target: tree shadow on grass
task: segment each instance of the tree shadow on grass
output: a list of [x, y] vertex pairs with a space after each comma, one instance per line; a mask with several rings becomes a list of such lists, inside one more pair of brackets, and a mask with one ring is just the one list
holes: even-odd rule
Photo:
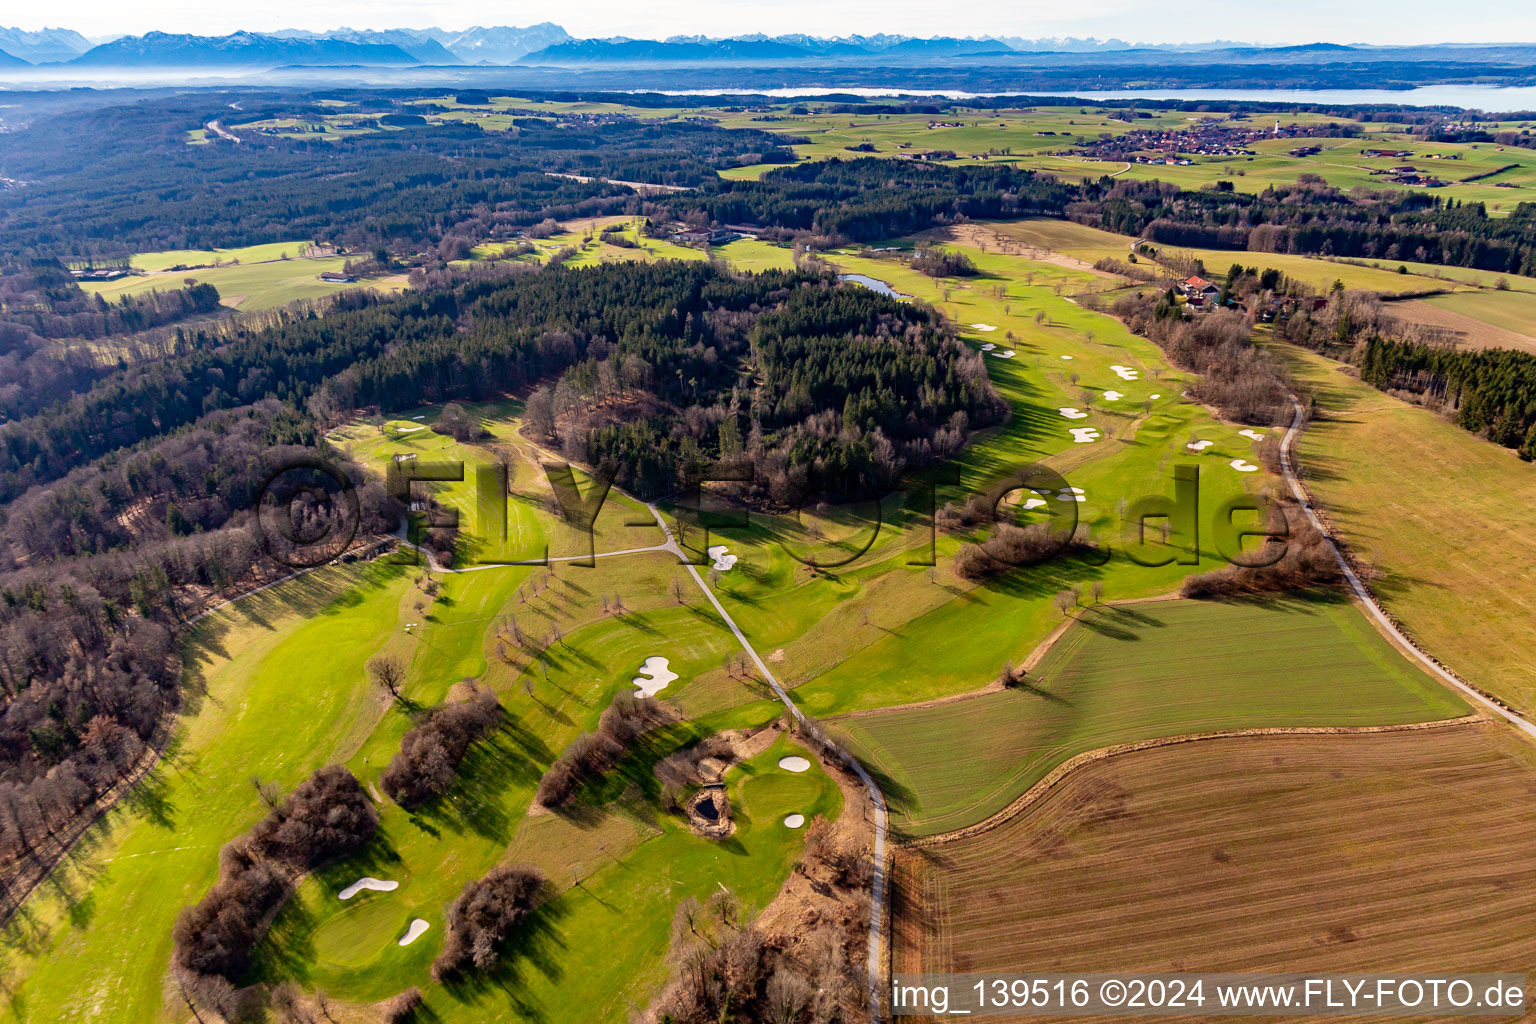
[[540, 764], [525, 754], [516, 741], [499, 730], [494, 735], [471, 746], [460, 763], [456, 782], [444, 795], [416, 809], [411, 815], [411, 821], [419, 827], [460, 834], [467, 832], [503, 844], [510, 841], [515, 822], [499, 798], [510, 786], [535, 784], [542, 773]]
[[[542, 1024], [553, 1021], [544, 1007], [532, 1001], [526, 992], [536, 974], [557, 986], [566, 979], [561, 956], [568, 946], [560, 923], [572, 914], [569, 895], [551, 893], [519, 924], [501, 947], [496, 964], [486, 971], [470, 969], [444, 981], [443, 986], [451, 997], [465, 1004], [482, 1004], [500, 995], [518, 1018]], [[554, 888], [547, 885], [547, 893]]]

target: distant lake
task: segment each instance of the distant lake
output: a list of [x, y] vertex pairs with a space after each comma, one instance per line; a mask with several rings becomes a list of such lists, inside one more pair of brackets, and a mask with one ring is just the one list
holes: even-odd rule
[[660, 90], [666, 95], [723, 95], [747, 93], [782, 98], [797, 98], [836, 93], [869, 98], [901, 96], [942, 98], [959, 100], [1006, 95], [1067, 95], [1088, 100], [1143, 98], [1150, 100], [1191, 100], [1342, 104], [1378, 104], [1424, 106], [1452, 106], [1492, 111], [1536, 110], [1536, 87], [1506, 87], [1464, 84], [1428, 85], [1406, 90], [1353, 89], [1286, 90], [1274, 89], [1177, 89], [1165, 90], [1067, 91], [1054, 92], [1038, 90], [981, 93], [956, 90], [915, 90], [828, 86], [807, 88]]
[[911, 298], [911, 296], [896, 291], [883, 281], [860, 274], [840, 274], [838, 280], [856, 283], [889, 297], [898, 298]]

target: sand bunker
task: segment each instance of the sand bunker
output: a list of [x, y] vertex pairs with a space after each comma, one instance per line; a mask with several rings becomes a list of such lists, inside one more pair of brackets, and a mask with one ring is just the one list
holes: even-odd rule
[[728, 547], [724, 545], [716, 545], [708, 547], [706, 553], [713, 560], [711, 568], [722, 571], [730, 571], [738, 561], [738, 556], [728, 553]]
[[997, 347], [995, 343], [988, 342], [981, 345], [980, 348], [982, 352], [989, 352]]
[[411, 921], [405, 934], [398, 941], [398, 946], [407, 946], [411, 944], [429, 929], [429, 922], [417, 917]]
[[1088, 413], [1081, 411], [1074, 407], [1060, 407], [1059, 412], [1064, 418], [1073, 419], [1078, 419], [1087, 418]]
[[1021, 505], [1021, 508], [1026, 511], [1036, 508], [1046, 506], [1047, 502], [1043, 499], [1039, 498], [1030, 498]]
[[783, 823], [787, 828], [794, 829], [799, 829], [804, 825], [805, 819], [802, 814], [790, 814], [783, 819]]
[[1085, 493], [1082, 488], [1070, 487], [1065, 487], [1056, 496], [1056, 500], [1064, 502], [1085, 502]]
[[1153, 394], [1148, 397], [1153, 400], [1160, 399], [1162, 395], [1158, 394]]
[[1069, 428], [1072, 435], [1076, 443], [1090, 443], [1100, 439], [1100, 433], [1097, 428], [1087, 427], [1082, 428]]
[[417, 425], [403, 425], [396, 428], [396, 432], [399, 433], [413, 432], [425, 429], [424, 425], [419, 424]]
[[1230, 464], [1234, 469], [1240, 472], [1256, 472], [1260, 467], [1249, 463], [1242, 459], [1233, 459]]
[[997, 328], [993, 325], [982, 323], [974, 323], [969, 326], [978, 331], [987, 332], [995, 331]]
[[1117, 374], [1121, 379], [1129, 381], [1134, 381], [1139, 379], [1139, 371], [1127, 366], [1113, 365], [1109, 368]]
[[398, 888], [399, 883], [391, 880], [382, 880], [371, 877], [365, 876], [343, 889], [338, 895], [339, 900], [348, 900], [360, 892], [366, 890], [385, 892], [393, 891]]
[[1255, 441], [1260, 441], [1264, 439], [1266, 435], [1262, 432], [1257, 431], [1250, 429], [1244, 429], [1238, 432], [1243, 436]]
[[806, 771], [810, 768], [810, 763], [806, 758], [795, 755], [781, 757], [777, 765], [784, 770], [796, 773], [801, 773]]
[[1102, 396], [1105, 401], [1117, 401], [1125, 397], [1122, 393], [1112, 390], [1105, 390]]
[[1188, 450], [1197, 451], [1201, 451], [1215, 443], [1213, 441], [1203, 439], [1188, 443], [1186, 447]]
[[637, 697], [651, 697], [679, 676], [669, 670], [669, 658], [657, 656], [647, 657], [640, 670], [641, 675], [632, 679], [633, 685], [637, 687]]
[[1074, 358], [1070, 355], [1062, 355], [1059, 357], [1063, 360], [1071, 360]]
[[424, 415], [417, 415], [412, 417], [413, 420], [424, 420]]
[[1016, 354], [1014, 350], [1008, 349], [1009, 350], [998, 351], [994, 351], [989, 354], [997, 358], [1008, 359], [1013, 358]]

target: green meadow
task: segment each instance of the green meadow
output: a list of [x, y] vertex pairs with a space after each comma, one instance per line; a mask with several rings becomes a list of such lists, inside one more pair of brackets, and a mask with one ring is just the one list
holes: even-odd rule
[[835, 720], [836, 730], [880, 779], [900, 831], [925, 836], [958, 829], [996, 814], [1064, 760], [1087, 751], [1154, 738], [1253, 727], [1382, 725], [1438, 720], [1468, 713], [1460, 698], [1406, 661], [1349, 602], [1312, 599], [1286, 599], [1252, 603], [1154, 602], [1085, 608], [1018, 687], [939, 705], [876, 712]]

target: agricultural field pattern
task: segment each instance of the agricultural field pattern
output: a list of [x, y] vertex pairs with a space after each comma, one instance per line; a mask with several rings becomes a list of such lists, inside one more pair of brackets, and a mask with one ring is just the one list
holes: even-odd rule
[[[195, 86], [67, 107], [94, 154], [146, 178], [144, 200], [75, 178], [37, 138], [72, 129], [49, 108], [0, 140], [0, 169], [32, 184], [0, 193], [0, 503], [0, 1021], [123, 1024], [260, 1021], [342, 1024], [810, 1024], [951, 1019], [892, 1005], [903, 979], [925, 975], [1258, 972], [1536, 975], [1536, 467], [1536, 116], [1367, 105], [905, 97], [503, 92], [478, 86], [320, 89]], [[137, 123], [158, 171], [112, 133]]]

